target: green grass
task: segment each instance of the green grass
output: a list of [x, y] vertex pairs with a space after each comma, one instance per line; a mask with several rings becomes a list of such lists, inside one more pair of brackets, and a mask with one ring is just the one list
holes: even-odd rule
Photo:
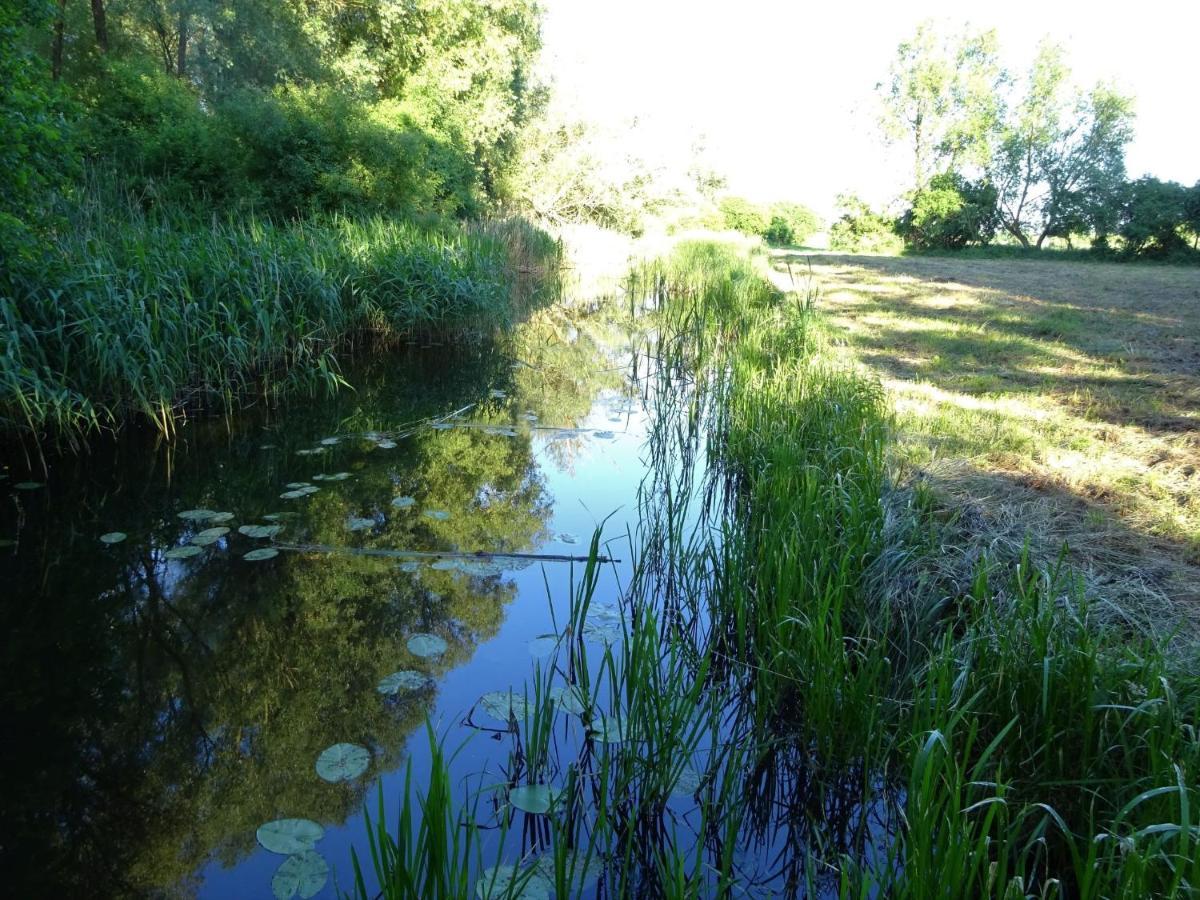
[[7, 270], [0, 280], [0, 431], [27, 441], [75, 443], [99, 429], [115, 429], [133, 417], [143, 417], [168, 434], [179, 417], [200, 406], [228, 410], [251, 394], [268, 396], [297, 388], [335, 388], [340, 384], [337, 351], [355, 336], [394, 337], [414, 332], [493, 327], [514, 320], [532, 299], [520, 286], [557, 266], [558, 246], [546, 236], [518, 222], [471, 226], [422, 227], [382, 218], [332, 218], [280, 223], [256, 219], [200, 221], [190, 217], [147, 218], [123, 206], [106, 207], [95, 202], [75, 208], [75, 219], [37, 269]]
[[[643, 267], [629, 278], [629, 305], [654, 297], [646, 351], [660, 362], [644, 389], [658, 400], [637, 529], [629, 538], [637, 566], [622, 599], [624, 639], [600, 651], [582, 639], [596, 587], [597, 532], [581, 581], [572, 590], [567, 642], [530, 680], [531, 713], [510, 725], [509, 783], [563, 785], [564, 802], [524, 828], [541, 836], [520, 861], [501, 842], [500, 861], [549, 874], [558, 897], [579, 896], [598, 877], [613, 897], [791, 896], [822, 891], [865, 897], [1188, 897], [1200, 890], [1196, 805], [1200, 798], [1200, 660], [1194, 646], [1177, 647], [1097, 623], [1078, 572], [959, 545], [956, 520], [926, 488], [898, 492], [887, 467], [893, 420], [879, 380], [848, 362], [810, 298], [782, 295], [749, 258], [712, 244], [683, 244], [671, 259]], [[585, 737], [578, 746], [556, 744], [550, 688], [560, 681], [580, 687]], [[421, 897], [443, 874], [409, 889], [395, 866], [377, 866], [388, 897]], [[699, 773], [686, 815], [669, 799], [690, 767]], [[596, 732], [615, 717], [623, 722], [621, 742], [601, 742]], [[461, 824], [471, 841], [497, 823], [472, 817]], [[514, 827], [516, 819], [502, 812], [499, 827]]]

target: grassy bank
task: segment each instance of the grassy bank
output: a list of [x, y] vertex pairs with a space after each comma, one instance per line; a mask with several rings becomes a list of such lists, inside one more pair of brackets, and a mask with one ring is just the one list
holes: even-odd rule
[[[595, 594], [594, 563], [582, 572], [554, 655], [532, 672], [506, 729], [510, 750], [502, 785], [480, 782], [475, 799], [497, 790], [499, 802], [452, 809], [445, 793], [403, 797], [399, 837], [390, 835], [380, 807], [372, 857], [387, 897], [419, 897], [446, 885], [446, 896], [578, 896], [601, 885], [606, 894], [664, 897], [839, 895], [910, 897], [1185, 897], [1200, 885], [1196, 805], [1200, 798], [1200, 678], [1196, 652], [1104, 625], [1094, 614], [1084, 577], [1068, 565], [1042, 567], [1028, 553], [959, 543], [958, 521], [925, 488], [898, 488], [889, 466], [892, 417], [878, 379], [846, 361], [829, 324], [806, 297], [778, 292], [755, 264], [730, 248], [693, 243], [630, 278], [630, 305], [655, 300], [647, 353], [660, 363], [643, 390], [657, 400], [651, 474], [643, 486], [634, 577], [619, 602], [618, 628]], [[452, 780], [452, 763], [437, 756], [435, 785]], [[468, 864], [478, 871], [473, 889], [455, 874]], [[481, 837], [499, 832], [502, 836], [498, 860]]]
[[339, 383], [337, 353], [354, 336], [398, 337], [416, 332], [444, 332], [509, 323], [547, 287], [560, 253], [554, 240], [519, 221], [422, 227], [386, 218], [313, 218], [302, 222], [142, 215], [128, 205], [92, 203], [73, 208], [71, 220], [38, 264], [6, 269], [0, 279], [0, 430], [28, 441], [76, 442], [96, 429], [114, 429], [134, 417], [144, 417], [166, 434], [186, 411], [202, 406], [227, 410], [250, 395], [272, 396], [290, 388], [332, 388]]

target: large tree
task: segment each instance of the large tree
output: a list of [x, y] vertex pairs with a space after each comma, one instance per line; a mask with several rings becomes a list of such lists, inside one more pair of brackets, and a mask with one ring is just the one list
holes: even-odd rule
[[1045, 42], [1039, 50], [1025, 81], [1023, 96], [1007, 118], [988, 172], [997, 192], [1002, 227], [1023, 245], [1041, 247], [1047, 238], [1096, 229], [1125, 178], [1124, 151], [1133, 134], [1132, 101], [1107, 85], [1099, 84], [1086, 92], [1072, 85], [1062, 48]]
[[921, 24], [912, 38], [900, 44], [887, 81], [877, 86], [882, 96], [881, 126], [885, 135], [892, 142], [903, 143], [912, 153], [912, 190], [924, 189], [935, 174], [968, 166], [982, 166], [988, 162], [992, 138], [1002, 114], [1002, 88], [1008, 78], [998, 60], [995, 31], [972, 32], [968, 29], [952, 36], [941, 32], [931, 20]]

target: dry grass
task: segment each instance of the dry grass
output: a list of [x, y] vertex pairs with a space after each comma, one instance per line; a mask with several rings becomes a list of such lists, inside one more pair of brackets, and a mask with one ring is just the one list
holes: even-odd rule
[[1011, 543], [1027, 533], [1048, 554], [1067, 542], [1073, 564], [1085, 574], [1096, 594], [1134, 619], [1165, 623], [1167, 609], [1193, 622], [1200, 616], [1200, 270], [1058, 261], [1005, 261], [792, 254], [775, 256], [775, 267], [783, 286], [805, 289], [810, 276], [828, 321], [856, 358], [879, 375], [893, 399], [899, 431], [894, 461], [901, 482], [919, 478], [964, 509], [981, 533]]

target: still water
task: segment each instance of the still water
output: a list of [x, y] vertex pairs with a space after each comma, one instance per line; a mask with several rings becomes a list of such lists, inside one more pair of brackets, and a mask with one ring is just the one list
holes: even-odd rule
[[[315, 847], [329, 868], [318, 898], [352, 890], [351, 847], [366, 856], [365, 803], [374, 810], [380, 788], [393, 818], [410, 760], [416, 784], [428, 773], [427, 718], [452, 749], [464, 744], [454, 764], [464, 795], [502, 777], [506, 749], [488, 729], [501, 726], [476, 705], [484, 693], [522, 688], [559, 631], [581, 563], [529, 556], [585, 557], [593, 531], [606, 516], [604, 552], [622, 560], [602, 567], [596, 598], [613, 603], [629, 573], [627, 530], [637, 523], [637, 488], [644, 474], [648, 412], [638, 388], [635, 342], [602, 313], [541, 313], [509, 338], [444, 346], [412, 345], [351, 360], [344, 373], [353, 390], [249, 408], [232, 420], [194, 419], [170, 443], [133, 431], [41, 469], [10, 458], [0, 481], [0, 716], [0, 857], [7, 896], [265, 897], [285, 857], [265, 850], [255, 838], [260, 825], [281, 818], [309, 818], [325, 830]], [[367, 749], [366, 772], [332, 783], [316, 772], [321, 752], [340, 742]]]

